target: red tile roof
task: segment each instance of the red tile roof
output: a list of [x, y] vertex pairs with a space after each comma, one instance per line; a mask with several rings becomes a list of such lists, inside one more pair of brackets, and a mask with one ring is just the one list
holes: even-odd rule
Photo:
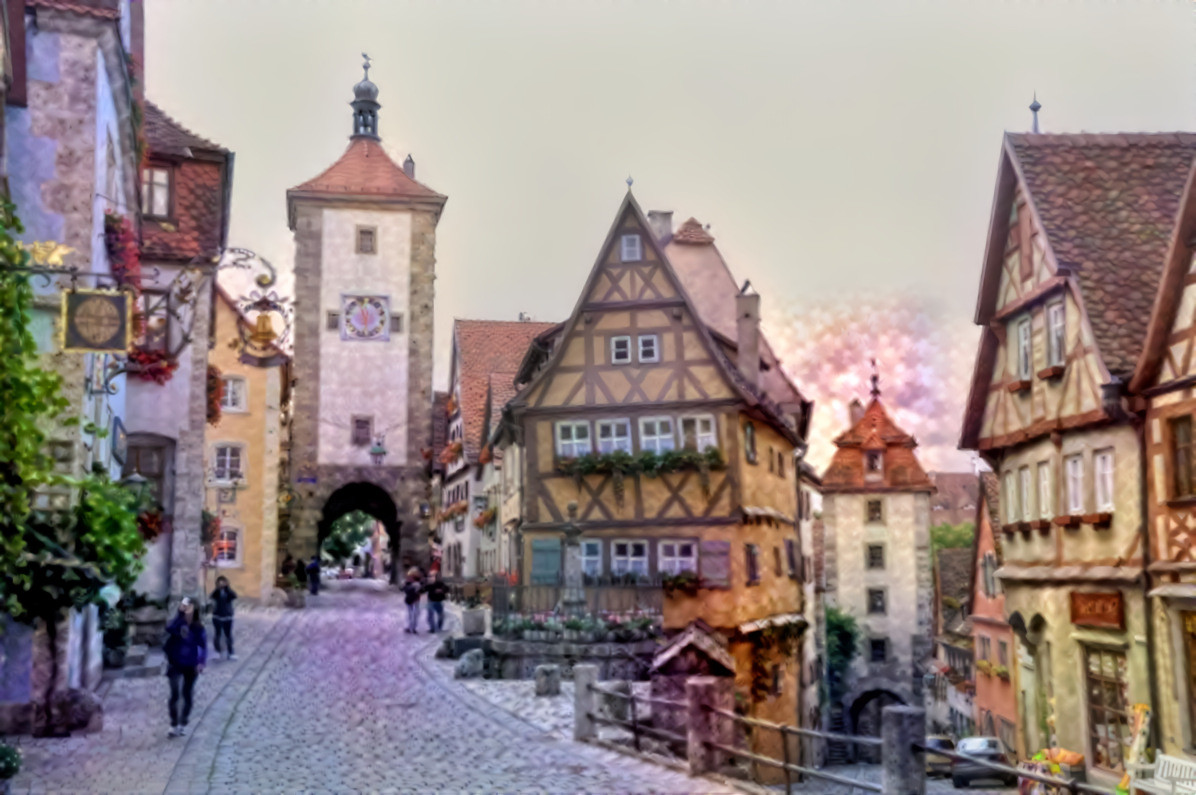
[[[558, 324], [538, 322], [462, 320], [458, 318], [454, 325], [454, 354], [457, 379], [459, 383], [464, 433], [464, 451], [467, 462], [475, 464], [484, 442], [481, 438], [485, 417], [485, 402], [493, 374], [509, 374], [513, 398], [514, 376], [532, 340], [539, 334]], [[507, 397], [501, 404], [495, 403], [496, 407], [503, 405], [511, 398]]]
[[695, 218], [691, 217], [682, 224], [672, 238], [672, 241], [683, 244], [708, 244], [713, 243], [714, 239]]
[[[835, 439], [837, 449], [822, 479], [823, 493], [835, 492], [936, 491], [934, 486], [920, 464], [914, 452], [916, 440], [893, 423], [878, 398], [874, 398], [854, 426]], [[865, 460], [869, 442], [880, 445], [876, 449], [883, 449], [882, 476], [879, 480], [866, 480], [865, 475]]]
[[954, 525], [974, 521], [976, 517], [976, 510], [979, 499], [979, 479], [975, 474], [968, 472], [933, 472], [928, 475], [938, 491], [931, 503], [931, 526], [937, 525], [945, 522]]
[[290, 192], [305, 194], [329, 194], [341, 196], [395, 198], [440, 199], [444, 197], [410, 177], [389, 156], [378, 141], [370, 138], [353, 138], [341, 158], [319, 175], [293, 188]]
[[146, 100], [144, 121], [146, 139], [152, 154], [162, 154], [178, 156], [189, 156], [186, 150], [204, 150], [222, 153], [228, 153], [227, 149], [200, 136], [187, 129], [168, 115], [153, 102]]
[[1007, 140], [1058, 265], [1075, 273], [1100, 354], [1111, 373], [1125, 373], [1133, 369], [1142, 350], [1167, 250], [1188, 173], [1196, 153], [1196, 133], [1153, 133], [1147, 134], [1089, 135], [1007, 134]]

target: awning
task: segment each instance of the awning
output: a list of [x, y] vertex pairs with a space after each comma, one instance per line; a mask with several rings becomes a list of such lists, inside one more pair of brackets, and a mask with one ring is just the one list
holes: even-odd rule
[[801, 614], [783, 614], [741, 624], [738, 628], [738, 632], [742, 634], [750, 634], [772, 626], [780, 626], [793, 624], [797, 624], [804, 628], [808, 626], [808, 623]]
[[741, 509], [746, 518], [757, 519], [768, 519], [792, 525], [795, 525], [793, 518], [771, 507], [743, 506]]
[[1148, 592], [1148, 596], [1153, 597], [1176, 598], [1191, 598], [1196, 599], [1196, 584], [1180, 583], [1170, 583], [1155, 588]]

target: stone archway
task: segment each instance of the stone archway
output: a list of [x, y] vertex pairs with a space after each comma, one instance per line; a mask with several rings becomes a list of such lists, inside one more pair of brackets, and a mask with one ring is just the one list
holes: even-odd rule
[[317, 527], [317, 550], [331, 533], [336, 521], [347, 514], [358, 511], [368, 514], [383, 524], [389, 538], [391, 559], [394, 563], [389, 580], [395, 583], [401, 560], [401, 536], [402, 522], [395, 502], [385, 490], [371, 482], [358, 481], [346, 484], [335, 490], [325, 501]]
[[[873, 689], [860, 694], [852, 703], [850, 710], [852, 733], [857, 735], [879, 737], [881, 733], [881, 717], [884, 707], [889, 706], [906, 705], [905, 699], [888, 689]], [[880, 763], [880, 752], [878, 748], [861, 746], [857, 750], [857, 758], [859, 762]]]

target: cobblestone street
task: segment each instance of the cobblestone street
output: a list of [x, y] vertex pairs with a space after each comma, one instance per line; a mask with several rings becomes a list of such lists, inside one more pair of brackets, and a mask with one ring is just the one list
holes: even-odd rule
[[600, 748], [577, 744], [519, 719], [451, 681], [449, 668], [429, 660], [438, 638], [403, 634], [402, 605], [398, 596], [351, 587], [324, 592], [301, 611], [243, 610], [237, 616], [238, 662], [214, 661], [199, 680], [190, 733], [183, 739], [167, 739], [166, 677], [115, 681], [105, 698], [105, 728], [101, 734], [60, 739], [18, 738], [27, 763], [13, 785], [13, 792], [188, 793], [358, 791], [729, 792], [734, 791]]

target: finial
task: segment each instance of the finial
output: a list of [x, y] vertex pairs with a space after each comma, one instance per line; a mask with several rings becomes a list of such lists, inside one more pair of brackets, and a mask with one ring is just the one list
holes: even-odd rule
[[629, 175], [627, 179], [626, 178], [626, 183], [628, 187], [629, 190], [631, 190], [633, 183], [633, 178]]
[[873, 372], [871, 376], [871, 381], [872, 385], [871, 392], [872, 399], [878, 399], [880, 395], [879, 378], [876, 359], [874, 357], [871, 361]]
[[368, 80], [368, 71], [371, 66], [370, 62], [371, 60], [368, 54], [362, 53], [362, 56], [364, 60], [363, 66], [365, 75], [365, 79]]
[[567, 513], [569, 517], [570, 521], [575, 521], [577, 517], [578, 511], [578, 504], [574, 501], [570, 501], [567, 505]]
[[1038, 116], [1038, 112], [1042, 106], [1037, 100], [1035, 91], [1033, 96], [1033, 100], [1029, 108], [1032, 112], [1032, 133], [1039, 133]]

